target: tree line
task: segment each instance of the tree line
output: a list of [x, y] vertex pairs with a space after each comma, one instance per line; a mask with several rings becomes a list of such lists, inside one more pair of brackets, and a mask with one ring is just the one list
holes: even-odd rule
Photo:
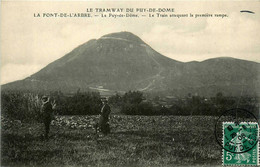
[[[110, 97], [109, 98], [109, 103], [113, 108], [117, 108], [121, 114], [132, 115], [206, 115], [218, 116], [224, 111], [233, 108], [244, 108], [252, 112], [258, 117], [259, 101], [258, 97], [250, 97], [246, 96], [240, 97], [225, 97], [222, 93], [218, 93], [215, 97], [208, 98], [197, 96], [190, 96], [179, 98], [165, 99], [165, 97], [148, 97], [140, 91], [129, 91], [123, 94], [116, 94]], [[3, 91], [1, 95], [2, 112], [2, 116], [25, 121], [38, 121], [41, 119], [39, 116], [41, 105], [41, 97], [43, 96], [43, 92], [30, 92], [8, 91]], [[68, 95], [59, 91], [51, 92], [49, 94], [51, 102], [55, 100], [56, 104], [55, 115], [95, 115], [99, 114], [102, 106], [100, 93], [96, 92], [79, 92]]]
[[199, 96], [194, 96], [190, 95], [186, 97], [178, 98], [174, 98], [166, 100], [165, 101], [165, 97], [159, 97], [157, 96], [153, 97], [145, 98], [142, 92], [134, 91], [130, 91], [121, 96], [117, 94], [109, 98], [110, 104], [114, 105], [120, 108], [122, 113], [129, 115], [186, 115], [184, 116], [193, 115], [200, 115], [219, 116], [223, 112], [230, 109], [239, 108], [244, 108], [258, 116], [259, 102], [259, 98], [255, 97], [244, 96], [238, 97], [230, 97], [224, 96], [221, 92], [217, 93], [215, 97], [207, 98]]

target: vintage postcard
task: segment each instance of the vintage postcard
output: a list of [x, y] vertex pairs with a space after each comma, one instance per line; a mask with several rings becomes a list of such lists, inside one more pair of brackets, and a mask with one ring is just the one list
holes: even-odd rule
[[3, 1], [1, 3], [1, 146], [1, 166], [97, 166], [128, 167], [187, 166], [259, 166], [260, 60], [260, 1], [254, 1], [189, 1], [58, 1]]

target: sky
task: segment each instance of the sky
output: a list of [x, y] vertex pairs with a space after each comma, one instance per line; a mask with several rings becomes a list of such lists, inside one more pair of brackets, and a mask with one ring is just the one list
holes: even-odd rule
[[[116, 2], [111, 1], [95, 2], [64, 2], [58, 1], [54, 2], [38, 1], [1, 1], [1, 84], [23, 79], [29, 76], [43, 68], [50, 63], [58, 59], [71, 51], [75, 48], [91, 39], [97, 39], [106, 34], [115, 32], [128, 31], [138, 36], [155, 50], [164, 55], [173, 59], [184, 62], [193, 61], [202, 61], [210, 58], [221, 57], [230, 57], [258, 62], [260, 63], [260, 2], [255, 1], [241, 2], [208, 2], [202, 1], [194, 2], [166, 1], [162, 2], [158, 1], [134, 2]], [[41, 17], [34, 17], [34, 14], [53, 13], [84, 13], [89, 8], [113, 8], [174, 8], [173, 14], [227, 14], [228, 17], [222, 18], [211, 17], [167, 18], [158, 17], [151, 18], [147, 17], [135, 18], [67, 18]], [[249, 10], [255, 13], [241, 13], [240, 10]]]

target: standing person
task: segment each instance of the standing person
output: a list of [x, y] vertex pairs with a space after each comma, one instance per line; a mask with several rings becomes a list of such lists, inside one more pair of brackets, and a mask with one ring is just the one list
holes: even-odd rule
[[50, 128], [50, 124], [52, 120], [53, 109], [55, 105], [55, 101], [52, 105], [48, 96], [43, 96], [42, 98], [42, 102], [41, 111], [44, 124], [45, 128], [45, 134], [44, 136], [47, 140], [48, 138]]
[[101, 107], [101, 112], [99, 120], [99, 127], [101, 131], [104, 135], [108, 135], [106, 134], [110, 133], [109, 120], [109, 115], [111, 111], [110, 106], [109, 107], [107, 99], [101, 99], [101, 100], [103, 104], [102, 109]]

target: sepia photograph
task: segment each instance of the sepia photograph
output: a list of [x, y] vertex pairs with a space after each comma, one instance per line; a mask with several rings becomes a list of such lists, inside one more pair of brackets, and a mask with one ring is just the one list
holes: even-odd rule
[[212, 166], [259, 166], [260, 75], [260, 1], [139, 1], [31, 1], [16, 1], [1, 0], [1, 80], [1, 166], [6, 167], [60, 167], [64, 166], [79, 167], [87, 166], [92, 167], [123, 167]]

